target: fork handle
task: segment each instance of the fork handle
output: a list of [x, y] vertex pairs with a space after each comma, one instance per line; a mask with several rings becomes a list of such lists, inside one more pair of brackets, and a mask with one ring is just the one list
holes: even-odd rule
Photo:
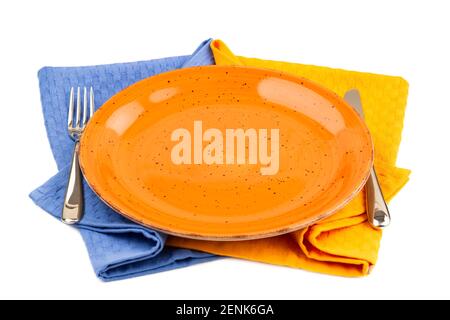
[[377, 176], [374, 168], [372, 166], [368, 180], [366, 184], [366, 198], [367, 212], [368, 220], [372, 227], [379, 229], [386, 227], [390, 224], [391, 219], [389, 211], [383, 196], [381, 188], [379, 184]]
[[79, 142], [77, 141], [74, 148], [72, 159], [71, 168], [66, 191], [62, 213], [61, 219], [64, 223], [69, 224], [73, 224], [77, 223], [82, 219], [84, 203], [83, 198], [83, 189], [82, 176], [79, 164]]

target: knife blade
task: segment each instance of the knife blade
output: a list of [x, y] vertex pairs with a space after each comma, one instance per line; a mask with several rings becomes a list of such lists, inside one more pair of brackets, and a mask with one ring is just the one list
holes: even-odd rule
[[364, 112], [363, 112], [361, 100], [359, 92], [356, 88], [351, 90], [347, 91], [344, 96], [344, 100], [352, 106], [355, 111], [357, 111], [360, 116], [360, 117], [364, 119]]
[[[374, 166], [370, 170], [369, 177], [365, 185], [366, 197], [366, 209], [368, 220], [372, 227], [379, 229], [387, 227], [390, 223], [391, 219], [390, 214], [381, 189]], [[345, 93], [344, 100], [359, 114], [362, 119], [364, 119], [364, 114], [360, 95], [358, 89], [351, 89]]]

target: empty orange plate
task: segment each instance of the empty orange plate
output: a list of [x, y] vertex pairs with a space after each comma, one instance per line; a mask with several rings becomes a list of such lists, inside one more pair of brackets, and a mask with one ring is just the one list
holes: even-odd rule
[[365, 183], [373, 157], [372, 144], [368, 129], [353, 109], [335, 94], [305, 79], [274, 71], [254, 68], [209, 66], [177, 70], [145, 79], [120, 92], [104, 104], [94, 115], [81, 138], [80, 161], [83, 173], [93, 190], [109, 205], [121, 214], [141, 224], [167, 233], [190, 238], [222, 240], [239, 240], [272, 236], [299, 229], [330, 215], [351, 200]]

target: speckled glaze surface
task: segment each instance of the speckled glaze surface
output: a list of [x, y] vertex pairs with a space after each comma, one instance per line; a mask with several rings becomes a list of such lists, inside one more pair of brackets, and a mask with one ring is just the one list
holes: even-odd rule
[[[294, 231], [329, 216], [350, 201], [363, 187], [373, 161], [373, 148], [368, 129], [352, 108], [335, 94], [305, 79], [274, 71], [256, 68], [208, 66], [177, 70], [145, 79], [115, 95], [94, 114], [81, 139], [80, 162], [82, 170], [90, 186], [105, 202], [121, 214], [139, 223], [167, 233], [190, 238], [221, 240], [237, 240], [267, 237]], [[170, 153], [176, 143], [170, 138], [173, 131], [179, 128], [192, 129], [194, 121], [202, 121], [204, 130], [214, 128], [222, 132], [230, 128], [279, 128], [279, 170], [273, 175], [261, 175], [261, 164], [174, 164]], [[209, 143], [204, 141], [201, 146], [205, 148]]]

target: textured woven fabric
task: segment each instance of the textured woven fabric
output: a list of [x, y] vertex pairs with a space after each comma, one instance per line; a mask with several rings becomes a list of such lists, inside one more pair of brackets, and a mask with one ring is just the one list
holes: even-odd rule
[[[35, 203], [56, 218], [60, 218], [74, 144], [68, 135], [66, 125], [68, 102], [68, 91], [71, 86], [90, 86], [94, 88], [96, 107], [100, 106], [115, 93], [140, 80], [159, 73], [190, 66], [214, 64], [209, 44], [211, 39], [203, 42], [191, 56], [183, 56], [138, 62], [84, 67], [45, 67], [38, 72], [43, 112], [48, 138], [59, 172], [43, 185], [32, 192], [30, 196]], [[106, 281], [126, 278], [185, 266], [214, 259], [213, 255], [186, 249], [173, 248], [165, 246], [166, 235], [136, 224], [120, 216], [102, 202], [85, 183], [84, 187], [85, 213], [82, 222], [76, 226], [79, 230], [84, 240], [94, 269], [98, 277]]]
[[[359, 276], [368, 274], [372, 266], [376, 263], [382, 232], [374, 230], [368, 224], [365, 212], [363, 193], [360, 194], [336, 214], [310, 227], [290, 234], [267, 239], [229, 243], [200, 241], [170, 237], [167, 243], [181, 247], [195, 249], [217, 254], [288, 266], [326, 273], [345, 276]], [[242, 57], [234, 55], [223, 42], [216, 40], [211, 43], [216, 65], [245, 65], [280, 70], [310, 79], [332, 90], [341, 96], [350, 88], [358, 88], [362, 98], [367, 123], [373, 138], [375, 150], [375, 165], [385, 197], [388, 201], [408, 182], [409, 170], [398, 168], [395, 165], [400, 142], [407, 97], [408, 85], [402, 78], [315, 66]]]

